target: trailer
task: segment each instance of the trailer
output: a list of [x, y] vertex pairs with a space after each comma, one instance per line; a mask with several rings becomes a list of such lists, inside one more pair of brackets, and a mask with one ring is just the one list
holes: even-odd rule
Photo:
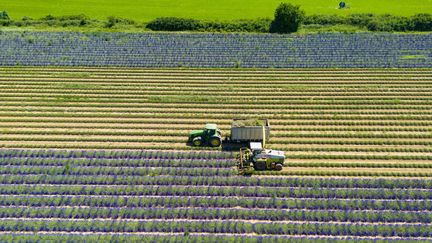
[[266, 143], [270, 138], [270, 124], [268, 119], [233, 119], [231, 126], [231, 133], [228, 139], [230, 141], [240, 143], [261, 142], [263, 147], [264, 147]]

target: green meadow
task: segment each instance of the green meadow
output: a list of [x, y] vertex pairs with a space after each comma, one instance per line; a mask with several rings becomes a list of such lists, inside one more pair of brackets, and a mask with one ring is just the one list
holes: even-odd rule
[[[92, 18], [101, 19], [105, 19], [109, 16], [113, 16], [133, 19], [137, 21], [148, 21], [158, 17], [164, 17], [168, 16], [183, 17], [207, 20], [222, 20], [245, 19], [272, 17], [275, 9], [282, 0], [161, 0], [139, 0], [131, 1], [109, 0], [4, 0], [0, 2], [0, 10], [6, 10], [13, 19], [20, 19], [25, 16], [35, 18], [39, 18], [50, 14], [54, 16], [84, 14]], [[291, 0], [287, 2], [299, 5], [305, 10], [307, 15], [316, 14], [331, 14], [346, 15], [352, 13], [361, 13], [390, 14], [404, 16], [409, 16], [419, 13], [432, 13], [432, 0], [353, 0], [345, 1], [349, 7], [348, 9], [338, 9], [339, 0]]]

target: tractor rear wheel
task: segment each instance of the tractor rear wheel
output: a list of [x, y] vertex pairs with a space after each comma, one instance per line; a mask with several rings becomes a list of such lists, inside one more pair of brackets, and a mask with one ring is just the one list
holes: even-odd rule
[[203, 141], [201, 137], [197, 137], [192, 140], [192, 144], [195, 146], [201, 146], [203, 143]]
[[283, 167], [282, 164], [276, 164], [275, 166], [275, 170], [280, 171], [284, 168]]
[[211, 137], [209, 140], [209, 145], [212, 147], [219, 147], [221, 144], [221, 138], [219, 137]]

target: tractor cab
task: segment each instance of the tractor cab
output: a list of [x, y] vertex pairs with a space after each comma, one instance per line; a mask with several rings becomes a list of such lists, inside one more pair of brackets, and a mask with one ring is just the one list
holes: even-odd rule
[[208, 136], [213, 136], [222, 134], [221, 133], [219, 129], [218, 129], [216, 124], [206, 124], [204, 129], [204, 133]]
[[250, 148], [254, 155], [260, 154], [264, 149], [263, 150], [262, 143], [260, 142], [250, 142], [249, 144], [249, 148]]
[[221, 144], [222, 140], [221, 131], [218, 129], [216, 124], [212, 124], [208, 123], [210, 124], [206, 124], [203, 130], [195, 130], [190, 133], [189, 136], [188, 142], [192, 144], [194, 146], [199, 146], [208, 145], [212, 147], [219, 147]]

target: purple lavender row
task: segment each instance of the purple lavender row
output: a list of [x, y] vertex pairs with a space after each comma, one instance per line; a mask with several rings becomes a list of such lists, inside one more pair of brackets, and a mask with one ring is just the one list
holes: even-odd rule
[[[2, 49], [0, 53], [0, 65], [7, 66], [112, 66], [135, 67], [227, 67], [231, 68], [237, 66], [249, 68], [365, 68], [393, 68], [400, 67], [419, 68], [432, 66], [430, 43], [432, 43], [432, 35], [373, 33], [348, 34], [336, 33], [302, 35], [238, 34], [229, 34], [141, 33], [137, 34], [113, 33], [91, 33], [63, 32], [59, 33], [47, 32], [12, 32], [8, 31], [0, 34], [0, 45]], [[423, 54], [418, 58], [403, 58], [410, 55], [418, 55]]]
[[91, 166], [114, 167], [173, 167], [196, 168], [206, 167], [211, 168], [234, 167], [237, 162], [233, 159], [229, 159], [225, 160], [219, 159], [162, 159], [158, 158], [154, 159], [144, 158], [111, 159], [95, 158], [90, 159], [82, 158], [30, 158], [26, 157], [20, 158], [19, 157], [5, 158], [0, 158], [0, 166], [32, 166], [36, 167], [41, 166]]
[[322, 222], [354, 222], [377, 223], [423, 223], [427, 224], [432, 223], [432, 211], [411, 212], [402, 212], [394, 210], [390, 211], [360, 210], [300, 210], [292, 209], [288, 210], [274, 209], [254, 209], [256, 210], [233, 208], [189, 208], [185, 207], [181, 208], [176, 207], [148, 208], [100, 207], [83, 208], [81, 207], [70, 208], [46, 207], [43, 208], [39, 207], [15, 207], [0, 207], [0, 218], [49, 218], [76, 219], [90, 219], [94, 218], [103, 219], [119, 218], [124, 219], [164, 219], [169, 220], [176, 219], [207, 220], [252, 220], [269, 221], [273, 222], [278, 221], [299, 221]]
[[126, 150], [114, 150], [110, 151], [106, 150], [26, 150], [4, 149], [0, 149], [0, 158], [26, 157], [33, 158], [83, 158], [92, 159], [96, 158], [113, 159], [140, 159], [144, 158], [153, 159], [227, 159], [234, 158], [234, 152], [214, 152], [200, 151], [182, 152], [166, 151]]
[[185, 242], [207, 242], [211, 243], [226, 242], [248, 242], [252, 243], [271, 242], [311, 243], [327, 243], [357, 242], [361, 243], [378, 242], [426, 242], [431, 239], [426, 238], [400, 237], [381, 237], [359, 236], [344, 236], [340, 237], [334, 236], [291, 235], [262, 235], [228, 234], [200, 234], [189, 233], [186, 235], [183, 233], [163, 233], [131, 234], [125, 233], [111, 234], [96, 233], [88, 234], [74, 233], [76, 232], [66, 233], [60, 233], [28, 234], [22, 233], [13, 233], [4, 235], [0, 235], [0, 239], [9, 242], [52, 242], [56, 241], [77, 242], [87, 241], [92, 242], [146, 242]]
[[315, 222], [293, 223], [267, 223], [259, 222], [255, 223], [247, 222], [223, 220], [211, 221], [198, 220], [194, 221], [188, 220], [163, 221], [145, 220], [134, 221], [128, 220], [58, 220], [54, 219], [40, 220], [16, 220], [4, 219], [0, 221], [0, 231], [19, 231], [23, 232], [30, 231], [52, 231], [75, 232], [182, 232], [225, 233], [248, 234], [246, 233], [265, 234], [307, 235], [348, 236], [376, 236], [389, 237], [393, 236], [408, 237], [432, 237], [432, 232], [429, 224], [415, 223], [397, 224], [385, 223], [377, 224], [355, 223], [333, 223]]
[[369, 199], [334, 199], [328, 200], [309, 198], [276, 198], [246, 197], [234, 198], [236, 197], [204, 196], [189, 197], [183, 196], [130, 196], [126, 197], [122, 196], [87, 196], [79, 195], [75, 196], [65, 195], [0, 195], [0, 206], [56, 207], [61, 206], [73, 207], [73, 206], [104, 207], [123, 207], [136, 208], [147, 207], [151, 208], [158, 207], [191, 207], [214, 208], [232, 208], [239, 207], [249, 209], [261, 209], [316, 210], [341, 210], [345, 211], [362, 210], [382, 210], [409, 211], [432, 211], [432, 200], [405, 200], [401, 199], [393, 200]]
[[[45, 158], [53, 160], [69, 159], [78, 158], [83, 161], [87, 160], [92, 161], [99, 159], [107, 159], [127, 161], [145, 159], [188, 160], [200, 161], [208, 159], [215, 162], [218, 161], [222, 164], [229, 160], [227, 164], [231, 163], [233, 154], [227, 153], [197, 152], [172, 152], [150, 151], [102, 151], [86, 150], [78, 151], [56, 150], [8, 150], [2, 149], [0, 152], [0, 160], [2, 165], [14, 164], [12, 159], [29, 159], [30, 163], [36, 159]], [[321, 178], [231, 178], [229, 179], [225, 178], [222, 180], [228, 180], [226, 185], [237, 185], [278, 186], [294, 186], [317, 187], [350, 187], [373, 188], [432, 188], [432, 180], [408, 179], [340, 179], [331, 178], [327, 179]], [[54, 183], [62, 183], [58, 179], [36, 178], [26, 180], [30, 178], [23, 178], [22, 182], [30, 183], [37, 182]], [[194, 179], [192, 178], [190, 182], [196, 184], [207, 184], [212, 182], [202, 181], [208, 179], [204, 178]], [[93, 184], [97, 184], [98, 178], [91, 180], [86, 179], [87, 183]], [[142, 184], [140, 181], [131, 180], [135, 183]], [[0, 178], [0, 181], [6, 182], [5, 178]], [[149, 177], [142, 180], [148, 181]], [[180, 179], [185, 182], [185, 177]], [[65, 179], [64, 183], [70, 179]], [[14, 183], [19, 183], [16, 179]], [[236, 180], [233, 184], [232, 180]]]
[[134, 176], [117, 176], [113, 177], [105, 176], [85, 176], [71, 175], [67, 176], [59, 175], [54, 176], [50, 175], [27, 175], [23, 176], [7, 175], [0, 176], [0, 184], [27, 184], [31, 185], [36, 184], [71, 185], [81, 184], [94, 185], [171, 185], [198, 185], [221, 186], [257, 186], [270, 188], [271, 187], [302, 187], [325, 188], [359, 188], [396, 189], [425, 189], [430, 190], [432, 187], [430, 186], [431, 180], [427, 180], [383, 179], [332, 179], [310, 178], [295, 178], [277, 177], [255, 178], [257, 177], [247, 178], [238, 176], [226, 177], [220, 177], [214, 176], [210, 177], [204, 176], [177, 176], [155, 175], [150, 177]]
[[61, 175], [65, 177], [69, 175], [84, 176], [94, 175], [95, 176], [149, 176], [161, 175], [184, 176], [229, 176], [236, 175], [237, 171], [232, 168], [195, 168], [173, 167], [141, 167], [137, 168], [131, 167], [112, 167], [88, 166], [84, 167], [64, 166], [5, 166], [0, 168], [0, 175]]
[[373, 190], [351, 189], [303, 188], [276, 188], [254, 187], [233, 187], [229, 186], [225, 187], [217, 186], [195, 186], [191, 185], [183, 186], [147, 186], [133, 187], [129, 186], [117, 187], [108, 186], [72, 185], [66, 186], [51, 185], [47, 186], [43, 185], [0, 185], [0, 193], [4, 195], [21, 195], [25, 194], [32, 195], [77, 195], [124, 196], [210, 196], [257, 197], [280, 198], [295, 198], [350, 199], [369, 199], [432, 200], [432, 190], [393, 190], [385, 189]]

